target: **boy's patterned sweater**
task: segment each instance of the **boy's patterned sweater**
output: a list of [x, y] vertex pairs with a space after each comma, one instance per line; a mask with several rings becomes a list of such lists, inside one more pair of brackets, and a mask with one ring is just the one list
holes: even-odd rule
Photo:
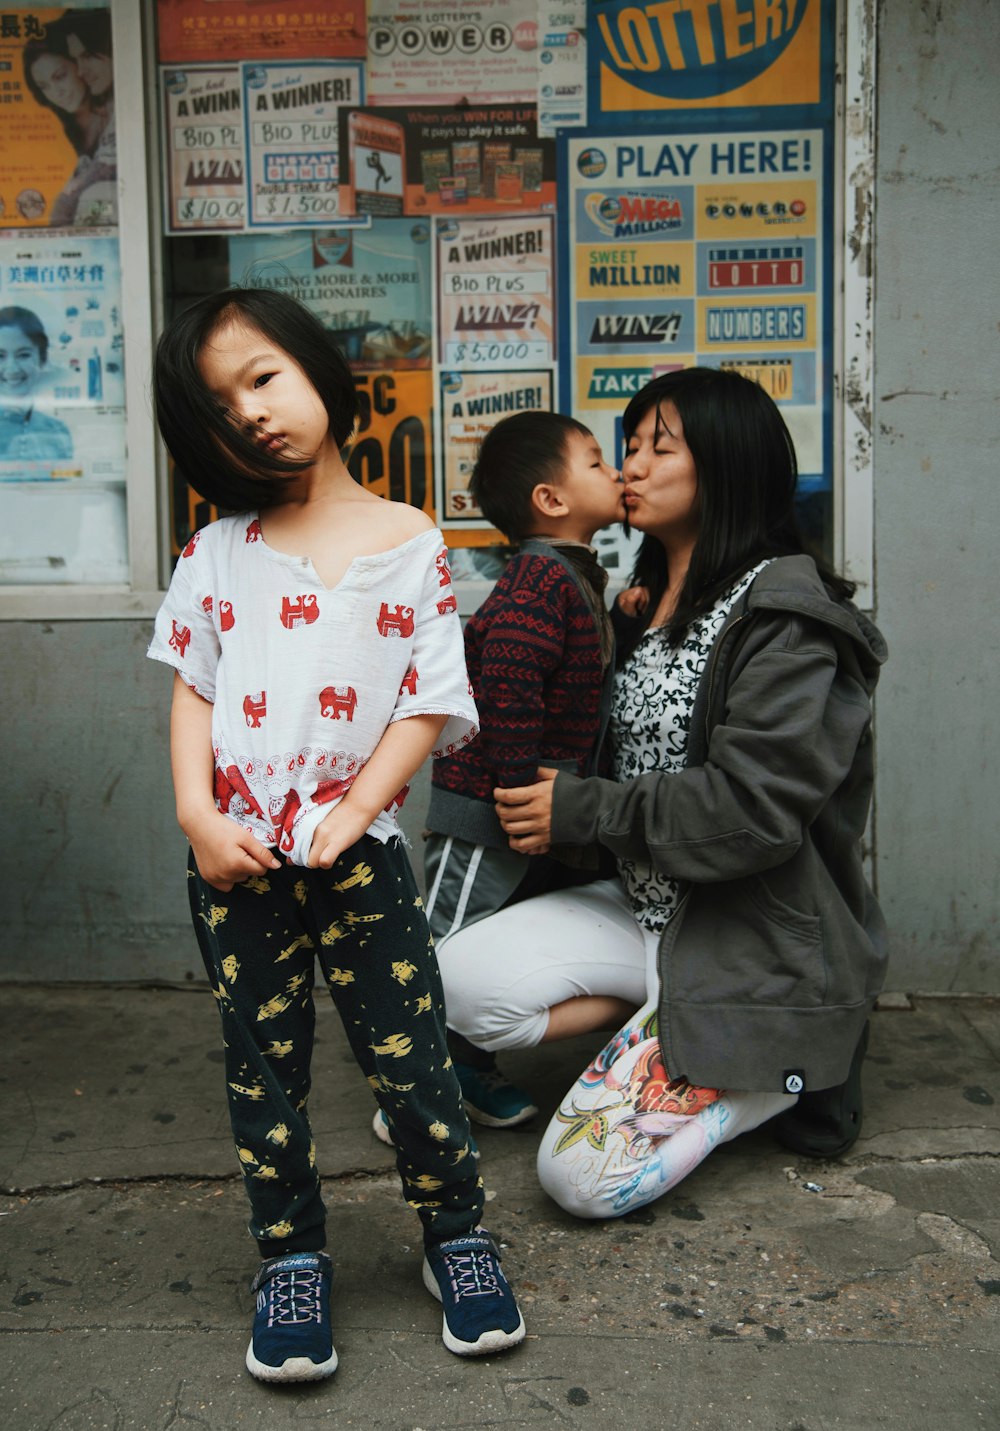
[[492, 789], [532, 784], [540, 764], [583, 776], [594, 771], [609, 712], [613, 666], [593, 609], [596, 603], [602, 610], [606, 574], [588, 548], [573, 546], [571, 558], [564, 547], [532, 538], [513, 556], [487, 600], [469, 620], [465, 632], [466, 660], [482, 724], [479, 737], [462, 751], [434, 760], [428, 826], [432, 831], [496, 848], [509, 848], [496, 816]]

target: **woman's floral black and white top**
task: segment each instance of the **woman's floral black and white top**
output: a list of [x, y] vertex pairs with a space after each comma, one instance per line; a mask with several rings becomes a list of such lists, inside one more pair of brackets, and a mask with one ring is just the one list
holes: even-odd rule
[[[610, 731], [616, 781], [623, 782], [649, 772], [678, 773], [685, 765], [692, 706], [712, 647], [731, 609], [767, 564], [766, 560], [743, 575], [708, 612], [691, 624], [681, 645], [675, 648], [669, 646], [663, 626], [648, 630], [615, 678]], [[618, 870], [637, 922], [655, 933], [663, 930], [675, 912], [680, 898], [678, 882], [654, 869], [648, 861], [618, 859]]]

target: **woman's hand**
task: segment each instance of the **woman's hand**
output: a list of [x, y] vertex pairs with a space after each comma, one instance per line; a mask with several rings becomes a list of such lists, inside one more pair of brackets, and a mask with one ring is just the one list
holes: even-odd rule
[[616, 598], [616, 603], [623, 615], [634, 619], [643, 615], [648, 607], [649, 599], [649, 593], [647, 588], [643, 586], [633, 586], [620, 592]]
[[544, 854], [550, 848], [553, 792], [557, 771], [539, 766], [537, 783], [524, 787], [493, 790], [497, 813], [501, 825], [507, 835], [511, 849], [521, 854]]

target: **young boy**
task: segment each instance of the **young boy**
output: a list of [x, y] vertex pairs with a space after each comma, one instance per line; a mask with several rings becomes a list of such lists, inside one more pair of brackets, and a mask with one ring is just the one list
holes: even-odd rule
[[[593, 773], [609, 710], [614, 640], [603, 596], [607, 577], [591, 545], [595, 532], [624, 516], [619, 472], [605, 462], [594, 434], [573, 419], [553, 412], [529, 411], [503, 418], [483, 439], [469, 491], [484, 514], [518, 549], [489, 596], [465, 629], [466, 660], [480, 715], [481, 731], [475, 743], [434, 761], [425, 858], [428, 921], [438, 947], [454, 932], [526, 897], [580, 881], [579, 851], [566, 849], [561, 859], [512, 852], [495, 813], [493, 789], [531, 784], [540, 765], [581, 775]], [[492, 1056], [449, 1029], [449, 1047], [470, 1118], [486, 1125], [511, 1128], [538, 1113], [529, 1096], [505, 1081]], [[388, 1142], [387, 1129], [379, 1111], [374, 1124], [376, 1134]]]

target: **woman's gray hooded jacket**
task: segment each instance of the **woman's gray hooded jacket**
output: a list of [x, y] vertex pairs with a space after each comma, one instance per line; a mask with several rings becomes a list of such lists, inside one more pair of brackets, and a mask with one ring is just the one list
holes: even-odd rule
[[873, 784], [871, 698], [887, 648], [879, 631], [850, 602], [833, 600], [809, 557], [796, 556], [772, 560], [730, 614], [713, 647], [692, 711], [686, 769], [676, 774], [648, 773], [626, 782], [558, 775], [554, 787], [552, 841], [602, 844], [616, 855], [645, 860], [685, 885], [680, 907], [661, 938], [659, 1028], [667, 1069], [699, 1085], [732, 1089], [798, 1091], [843, 1082], [856, 1044], [884, 978], [887, 951], [884, 920], [863, 874], [861, 848]]

